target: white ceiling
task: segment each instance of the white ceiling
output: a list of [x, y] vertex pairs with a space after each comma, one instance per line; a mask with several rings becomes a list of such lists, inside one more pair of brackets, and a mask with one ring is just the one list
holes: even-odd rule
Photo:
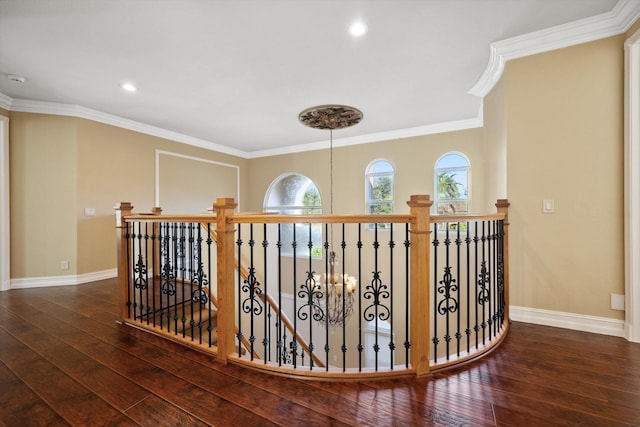
[[[0, 95], [9, 109], [21, 111], [43, 109], [84, 112], [84, 116], [114, 116], [160, 131], [172, 131], [186, 142], [249, 157], [327, 142], [328, 132], [309, 128], [298, 123], [298, 113], [309, 106], [331, 103], [349, 104], [363, 111], [364, 121], [352, 128], [334, 131], [335, 142], [368, 142], [385, 137], [426, 133], [437, 128], [474, 126], [480, 123], [481, 95], [500, 72], [501, 60], [545, 49], [545, 42], [565, 44], [580, 40], [582, 28], [599, 26], [605, 20], [613, 30], [597, 30], [605, 36], [618, 32], [638, 13], [638, 0], [560, 0], [107, 0], [0, 0]], [[361, 39], [353, 39], [346, 30], [357, 17], [365, 21], [370, 31]], [[573, 41], [561, 43], [539, 31], [560, 25]], [[137, 93], [124, 93], [119, 85], [128, 80], [140, 87]], [[9, 80], [7, 73], [25, 77], [25, 84]], [[595, 38], [587, 32], [582, 41]], [[523, 52], [512, 47], [527, 46]]]

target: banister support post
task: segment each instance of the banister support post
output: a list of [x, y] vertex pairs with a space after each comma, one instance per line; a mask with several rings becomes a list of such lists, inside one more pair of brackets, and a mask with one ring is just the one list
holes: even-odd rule
[[430, 208], [433, 202], [428, 195], [412, 195], [407, 203], [410, 208], [410, 213], [414, 217], [410, 229], [410, 293], [409, 297], [410, 307], [410, 340], [411, 344], [410, 357], [411, 366], [416, 369], [416, 375], [420, 376], [429, 373], [430, 369], [429, 344], [429, 337], [430, 325], [429, 321], [430, 305], [430, 236], [431, 232], [430, 217]]
[[504, 213], [505, 217], [504, 219], [503, 242], [503, 270], [504, 278], [503, 276], [504, 290], [504, 301], [505, 305], [504, 310], [504, 318], [505, 322], [509, 322], [510, 317], [509, 306], [509, 249], [508, 238], [509, 234], [508, 232], [509, 228], [508, 211], [510, 204], [507, 199], [498, 199], [495, 205], [498, 213]]
[[132, 214], [133, 207], [130, 202], [120, 202], [115, 206], [116, 216], [116, 229], [117, 251], [117, 264], [118, 280], [120, 291], [120, 320], [123, 322], [131, 316], [129, 302], [129, 290], [131, 274], [129, 270], [129, 261], [128, 256], [129, 252], [127, 239], [128, 229], [125, 217]]
[[227, 363], [229, 355], [233, 352], [235, 341], [235, 299], [234, 276], [234, 226], [228, 219], [233, 216], [237, 204], [233, 198], [218, 198], [213, 206], [216, 215], [217, 251], [217, 272], [218, 326], [218, 358], [222, 363]]

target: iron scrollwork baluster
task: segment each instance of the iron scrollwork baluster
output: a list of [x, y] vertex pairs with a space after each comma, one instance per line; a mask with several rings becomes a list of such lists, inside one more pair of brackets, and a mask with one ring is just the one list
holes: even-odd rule
[[[306, 302], [298, 308], [297, 313], [298, 318], [303, 321], [308, 319], [309, 315], [308, 311], [310, 311], [313, 319], [318, 322], [322, 322], [325, 318], [325, 313], [320, 303], [324, 300], [324, 293], [321, 286], [318, 282], [318, 277], [314, 271], [307, 271], [307, 278], [304, 284], [300, 285], [300, 289], [297, 296], [301, 298]], [[306, 306], [309, 309], [305, 310]]]
[[478, 305], [483, 305], [489, 301], [490, 297], [490, 291], [488, 287], [490, 280], [490, 275], [487, 269], [486, 265], [486, 261], [481, 261], [481, 270], [479, 274], [478, 285], [479, 285], [478, 300]]
[[363, 317], [368, 321], [374, 320], [376, 317], [382, 320], [388, 320], [390, 315], [390, 311], [388, 307], [381, 303], [381, 299], [387, 299], [391, 296], [388, 290], [387, 291], [388, 286], [382, 283], [380, 276], [380, 271], [373, 271], [373, 278], [370, 285], [366, 285], [366, 290], [363, 294], [363, 297], [368, 300], [373, 299], [372, 303], [363, 310]]
[[455, 313], [458, 309], [458, 302], [451, 294], [451, 292], [456, 292], [458, 288], [457, 284], [451, 273], [451, 267], [447, 266], [444, 270], [443, 280], [439, 281], [440, 286], [437, 288], [438, 293], [443, 294], [443, 298], [439, 302], [437, 308], [439, 314], [444, 315], [448, 312], [451, 313]]
[[146, 290], [148, 286], [147, 275], [147, 268], [144, 263], [142, 253], [138, 253], [138, 258], [134, 268], [135, 277], [134, 278], [134, 288], [142, 290]]
[[262, 294], [262, 289], [260, 288], [260, 284], [255, 275], [255, 268], [250, 266], [248, 277], [243, 281], [242, 292], [249, 292], [249, 296], [243, 300], [242, 308], [245, 313], [252, 313], [255, 315], [261, 315], [263, 307], [258, 295]]
[[167, 224], [164, 235], [161, 236], [161, 259], [163, 262], [161, 268], [161, 290], [162, 294], [171, 296], [175, 295], [176, 289], [173, 282], [175, 278], [173, 271], [174, 269], [171, 262], [170, 249], [169, 251], [171, 238], [169, 231], [169, 225]]

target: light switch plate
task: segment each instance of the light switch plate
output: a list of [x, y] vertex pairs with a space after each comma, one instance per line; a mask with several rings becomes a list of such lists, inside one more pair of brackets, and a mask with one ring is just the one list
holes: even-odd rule
[[555, 212], [555, 205], [554, 200], [550, 199], [544, 199], [542, 205], [543, 214], [544, 213], [551, 213]]

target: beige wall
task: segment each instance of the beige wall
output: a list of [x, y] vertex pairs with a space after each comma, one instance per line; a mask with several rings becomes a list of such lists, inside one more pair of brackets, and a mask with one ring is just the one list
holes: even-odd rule
[[[507, 128], [508, 197], [511, 203], [510, 216], [511, 304], [521, 306], [622, 319], [623, 312], [610, 310], [610, 293], [624, 294], [623, 213], [623, 35], [507, 62], [504, 76]], [[542, 199], [555, 199], [555, 214], [542, 214]]]
[[[396, 167], [395, 192], [396, 213], [408, 213], [406, 201], [411, 194], [433, 194], [433, 166], [440, 156], [449, 151], [461, 151], [471, 159], [471, 211], [478, 212], [494, 211], [495, 199], [507, 196], [511, 204], [511, 301], [514, 305], [620, 319], [624, 312], [610, 310], [609, 294], [624, 294], [623, 245], [623, 35], [511, 61], [507, 63], [503, 79], [484, 100], [484, 128], [336, 148], [334, 152], [334, 212], [339, 213], [364, 213], [364, 170], [372, 160], [387, 159]], [[325, 211], [329, 210], [329, 152], [324, 150], [254, 159], [241, 159], [82, 119], [11, 112], [11, 232], [12, 278], [83, 274], [115, 267], [113, 203], [130, 200], [138, 211], [147, 211], [154, 205], [155, 179], [155, 149], [241, 166], [241, 203], [243, 211], [260, 211], [269, 183], [285, 172], [300, 172], [315, 181], [322, 194]], [[542, 199], [555, 199], [556, 213], [542, 214]], [[68, 273], [59, 271], [62, 258], [72, 261]], [[95, 207], [96, 217], [83, 217], [84, 207]], [[212, 198], [224, 195], [213, 189]]]
[[[237, 165], [241, 174], [246, 170], [247, 160], [83, 119], [48, 115], [11, 112], [10, 116], [11, 190], [11, 276], [15, 279], [92, 273], [115, 268], [115, 216], [113, 206], [120, 201], [131, 201], [136, 212], [149, 212], [155, 203], [155, 179], [156, 149], [193, 157], [192, 163], [173, 164], [175, 168], [186, 168], [175, 173], [188, 177], [194, 164], [209, 164], [215, 168], [215, 163], [203, 163], [200, 159]], [[235, 196], [237, 189], [235, 179], [232, 188], [220, 188], [228, 185], [228, 180], [212, 182], [209, 189], [199, 184], [186, 190], [199, 200], [204, 210], [218, 197]], [[62, 272], [59, 265], [62, 260], [70, 260], [70, 269]], [[95, 208], [95, 216], [84, 216], [84, 208]], [[249, 182], [241, 176], [241, 182]]]
[[[76, 222], [77, 188], [77, 119], [43, 115], [10, 113], [10, 160], [11, 278], [32, 277], [71, 274], [76, 273], [76, 243], [77, 239]], [[70, 260], [70, 270], [61, 272], [60, 265], [61, 260]]]
[[507, 198], [507, 128], [507, 123], [504, 84], [502, 79], [483, 100], [484, 115], [483, 132], [484, 155], [485, 189], [484, 212], [493, 212], [497, 200]]
[[[484, 188], [482, 128], [468, 130], [344, 147], [334, 148], [334, 213], [365, 213], [364, 173], [367, 167], [373, 160], [386, 159], [395, 167], [395, 213], [409, 213], [406, 202], [412, 194], [430, 194], [433, 199], [434, 187], [434, 166], [439, 157], [450, 151], [459, 151], [467, 155], [471, 163], [471, 210], [477, 212], [483, 209], [483, 194]], [[296, 172], [305, 175], [314, 181], [320, 190], [325, 212], [329, 212], [330, 186], [329, 149], [256, 159], [252, 161], [250, 176], [252, 182], [249, 210], [261, 210], [268, 187], [280, 175], [289, 172]]]

